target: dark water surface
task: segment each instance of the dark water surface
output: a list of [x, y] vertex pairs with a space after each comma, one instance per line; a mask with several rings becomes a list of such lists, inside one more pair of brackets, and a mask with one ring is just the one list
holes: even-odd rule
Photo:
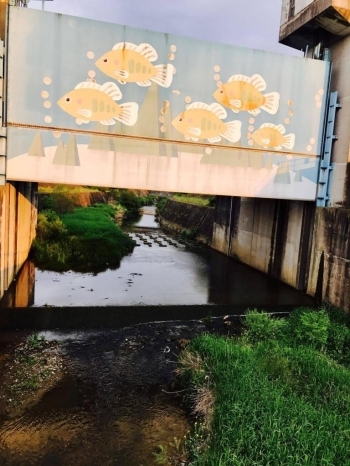
[[[2, 301], [2, 306], [22, 306], [17, 303], [26, 303], [26, 295], [31, 297], [33, 306], [77, 307], [166, 305], [226, 305], [243, 307], [260, 306], [283, 306], [312, 305], [313, 300], [304, 293], [296, 290], [224, 255], [207, 247], [194, 246], [160, 230], [152, 215], [143, 215], [139, 222], [131, 228], [129, 234], [136, 240], [138, 245], [131, 254], [123, 258], [117, 270], [107, 269], [99, 273], [80, 273], [69, 271], [64, 273], [36, 270], [30, 276], [29, 280], [35, 281], [33, 294], [30, 284], [19, 276], [17, 282]], [[14, 294], [18, 299], [12, 299]], [[24, 273], [28, 274], [24, 266]]]
[[154, 452], [160, 443], [171, 452], [174, 438], [183, 438], [192, 422], [176, 393], [174, 369], [181, 342], [203, 332], [227, 333], [237, 331], [237, 322], [233, 320], [231, 327], [221, 318], [201, 322], [194, 320], [210, 315], [239, 314], [248, 307], [263, 307], [271, 311], [285, 311], [299, 305], [313, 305], [313, 300], [305, 294], [210, 249], [189, 244], [160, 230], [152, 215], [143, 215], [138, 225], [127, 229], [139, 244], [129, 256], [124, 257], [119, 268], [98, 273], [53, 272], [36, 270], [33, 263], [28, 262], [0, 305], [0, 361], [11, 356], [16, 345], [35, 329], [43, 329], [47, 340], [60, 340], [60, 350], [64, 359], [65, 370], [62, 379], [48, 390], [36, 404], [15, 418], [0, 417], [0, 466], [155, 466]]

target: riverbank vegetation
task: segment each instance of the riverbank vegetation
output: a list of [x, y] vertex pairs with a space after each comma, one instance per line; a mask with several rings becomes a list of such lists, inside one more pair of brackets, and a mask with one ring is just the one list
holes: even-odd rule
[[317, 311], [302, 308], [296, 310], [286, 319], [276, 319], [262, 312], [250, 311], [243, 320], [244, 330], [240, 337], [230, 338], [202, 335], [192, 340], [187, 348], [180, 355], [178, 372], [187, 391], [186, 399], [191, 405], [200, 422], [196, 424], [194, 432], [184, 444], [188, 465], [197, 466], [306, 465], [310, 466], [331, 465], [349, 465], [350, 415], [350, 332], [347, 315], [337, 310], [324, 308]]
[[174, 193], [171, 198], [176, 201], [181, 202], [209, 207], [214, 207], [215, 205], [215, 196], [200, 195], [181, 193]]
[[[59, 271], [74, 270], [101, 270], [118, 266], [122, 257], [132, 251], [135, 243], [121, 230], [120, 225], [123, 220], [131, 220], [137, 218], [141, 207], [145, 205], [153, 205], [158, 197], [149, 193], [130, 190], [58, 185], [45, 185], [39, 187], [40, 203], [40, 210], [38, 216], [36, 238], [32, 247], [32, 256], [35, 260], [37, 266], [47, 269]], [[86, 207], [79, 206], [84, 195], [95, 197], [97, 192], [101, 203]]]
[[105, 268], [118, 266], [122, 257], [132, 251], [134, 243], [120, 228], [115, 222], [116, 208], [107, 204], [98, 204], [93, 206], [77, 208], [70, 212], [59, 214], [51, 210], [45, 210], [38, 214], [37, 235], [32, 247], [32, 255], [35, 259], [37, 266], [57, 271], [74, 270], [105, 269]]

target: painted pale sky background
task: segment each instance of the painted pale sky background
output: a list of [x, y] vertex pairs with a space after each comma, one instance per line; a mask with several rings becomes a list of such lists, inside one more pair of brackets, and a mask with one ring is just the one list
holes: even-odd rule
[[[278, 38], [282, 0], [118, 0], [54, 0], [45, 2], [45, 10], [141, 28], [180, 35], [194, 38], [292, 55], [302, 55], [297, 50], [278, 44]], [[31, 0], [28, 8], [42, 9], [42, 1]]]

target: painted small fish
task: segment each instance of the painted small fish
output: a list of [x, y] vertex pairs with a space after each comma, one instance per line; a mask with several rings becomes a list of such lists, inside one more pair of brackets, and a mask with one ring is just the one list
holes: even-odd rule
[[283, 147], [287, 149], [292, 150], [294, 146], [295, 142], [295, 134], [292, 133], [284, 136], [286, 130], [283, 125], [276, 125], [269, 123], [265, 123], [257, 130], [252, 134], [252, 139], [258, 144], [262, 146], [266, 149], [271, 148], [278, 150], [281, 150]]
[[102, 85], [91, 82], [82, 82], [75, 87], [75, 89], [63, 96], [57, 103], [65, 112], [78, 119], [82, 123], [88, 123], [94, 121], [98, 121], [104, 125], [111, 125], [115, 124], [116, 120], [121, 121], [124, 125], [132, 126], [137, 122], [139, 105], [133, 102], [121, 104], [115, 103], [122, 98], [121, 91], [115, 83], [107, 82]]
[[158, 55], [156, 51], [150, 44], [144, 43], [137, 45], [127, 42], [122, 42], [115, 45], [112, 50], [108, 52], [96, 61], [96, 66], [105, 74], [117, 80], [120, 84], [124, 84], [128, 82], [135, 82], [140, 86], [150, 86], [152, 81], [163, 87], [168, 88], [172, 83], [174, 71], [174, 66], [170, 64], [164, 65], [155, 65], [151, 64], [158, 59]]
[[280, 94], [276, 92], [269, 93], [264, 95], [262, 93], [266, 88], [266, 83], [260, 75], [256, 74], [250, 78], [243, 75], [235, 75], [231, 77], [227, 83], [219, 87], [213, 95], [216, 100], [236, 113], [240, 111], [246, 111], [255, 116], [260, 113], [262, 109], [271, 114], [276, 114], [279, 107]]
[[188, 106], [186, 110], [176, 117], [171, 123], [180, 133], [184, 134], [186, 139], [196, 141], [200, 139], [206, 139], [212, 143], [221, 141], [222, 137], [232, 142], [237, 142], [241, 137], [241, 122], [237, 120], [226, 123], [221, 121], [227, 117], [227, 112], [221, 105], [214, 103], [210, 105], [200, 102], [194, 102]]

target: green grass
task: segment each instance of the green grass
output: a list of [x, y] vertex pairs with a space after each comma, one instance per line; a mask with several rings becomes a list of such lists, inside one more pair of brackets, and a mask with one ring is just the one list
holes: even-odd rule
[[77, 208], [73, 211], [58, 215], [51, 211], [41, 212], [38, 217], [37, 237], [33, 244], [32, 253], [38, 266], [47, 269], [62, 271], [72, 269], [78, 270], [99, 269], [118, 266], [122, 257], [133, 250], [133, 242], [120, 228], [114, 221], [116, 208], [107, 204], [97, 204], [90, 207]]
[[213, 206], [215, 203], [215, 196], [207, 196], [197, 195], [183, 194], [179, 193], [177, 194], [173, 194], [172, 199], [176, 201], [185, 203], [194, 204], [202, 206]]
[[[213, 414], [208, 428], [203, 418], [203, 425], [207, 431], [207, 441], [198, 445], [193, 435], [189, 442], [190, 465], [195, 466], [249, 466], [256, 465], [311, 466], [350, 465], [349, 449], [350, 433], [350, 372], [348, 364], [338, 362], [345, 357], [336, 352], [337, 361], [330, 356], [334, 343], [331, 330], [334, 321], [326, 310], [317, 312], [302, 308], [283, 324], [269, 324], [270, 317], [263, 314], [246, 320], [247, 328], [242, 338], [234, 339], [204, 335], [192, 340], [186, 351], [197, 357], [195, 365], [187, 356], [181, 355], [183, 381], [190, 391], [189, 399], [194, 400], [199, 389], [205, 387], [211, 392], [215, 400]], [[260, 330], [256, 332], [257, 322], [265, 322], [265, 327], [274, 330], [270, 339]], [[294, 341], [291, 335], [299, 335], [299, 339]], [[344, 327], [348, 338], [350, 330], [338, 322]], [[348, 352], [345, 345], [340, 352]]]

